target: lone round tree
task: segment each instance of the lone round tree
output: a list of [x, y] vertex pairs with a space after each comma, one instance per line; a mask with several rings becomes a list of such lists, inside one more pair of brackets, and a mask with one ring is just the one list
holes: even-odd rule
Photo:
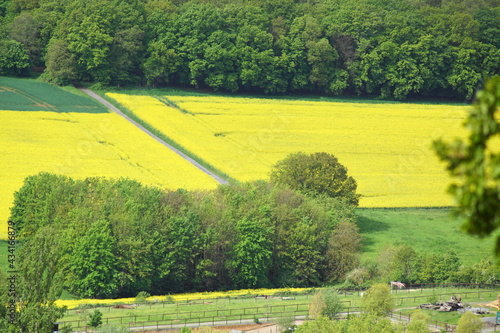
[[280, 184], [284, 184], [295, 190], [311, 195], [326, 195], [332, 197], [339, 197], [344, 198], [351, 204], [357, 206], [359, 201], [359, 195], [356, 194], [357, 184], [353, 177], [348, 176], [346, 167], [340, 163], [334, 155], [324, 152], [308, 154], [301, 152], [291, 154], [273, 166], [271, 174], [271, 181]]

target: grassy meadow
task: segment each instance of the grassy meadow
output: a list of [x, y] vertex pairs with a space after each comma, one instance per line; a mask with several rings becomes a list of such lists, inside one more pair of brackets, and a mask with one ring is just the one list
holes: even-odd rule
[[[101, 304], [83, 302], [87, 300], [71, 302], [59, 301], [57, 303], [69, 305], [70, 309], [59, 322], [70, 322], [74, 328], [83, 328], [87, 321], [85, 315], [95, 310], [85, 310], [85, 305], [94, 307], [103, 313], [103, 323], [131, 326], [154, 325], [180, 325], [188, 323], [234, 320], [259, 318], [264, 320], [285, 315], [306, 315], [314, 291], [308, 290], [270, 290], [262, 289], [245, 291], [239, 298], [234, 298], [235, 294], [230, 292], [226, 293], [219, 292], [199, 294], [190, 294], [198, 298], [181, 298], [188, 295], [172, 295], [170, 302], [164, 303], [165, 297], [161, 296], [154, 296], [147, 299], [148, 303], [134, 306], [128, 309], [121, 309], [111, 308], [112, 304], [137, 304], [136, 299], [99, 300]], [[488, 303], [496, 299], [498, 292], [490, 289], [475, 289], [458, 287], [412, 290], [393, 291], [396, 308], [414, 308], [403, 312], [407, 315], [411, 314], [416, 306], [429, 302], [430, 297], [449, 301], [452, 295], [461, 295], [464, 302], [469, 303]], [[361, 304], [360, 293], [356, 292], [341, 294], [345, 312], [357, 311]], [[458, 319], [456, 315], [432, 315], [431, 319], [455, 324]], [[269, 298], [255, 298], [256, 295], [269, 295]], [[282, 298], [283, 293], [287, 294], [286, 298]], [[75, 307], [78, 303], [79, 309]]]
[[459, 229], [463, 221], [452, 216], [450, 209], [422, 209], [416, 208], [412, 209], [396, 208], [394, 209], [358, 209], [356, 213], [360, 231], [363, 236], [362, 260], [374, 260], [385, 246], [405, 244], [420, 252], [426, 252], [443, 253], [449, 250], [455, 250], [463, 265], [470, 265], [476, 263], [482, 259], [493, 255], [493, 251], [495, 243], [494, 235], [484, 239], [468, 236]]
[[440, 207], [454, 205], [446, 191], [451, 180], [431, 148], [432, 141], [439, 138], [451, 139], [457, 137], [464, 137], [466, 133], [462, 126], [468, 107], [464, 105], [451, 105], [396, 103], [371, 103], [364, 101], [307, 100], [222, 97], [210, 95], [171, 95], [155, 96], [110, 93], [106, 95], [114, 99], [142, 120], [219, 170], [235, 179], [242, 181], [268, 178], [272, 165], [289, 154], [298, 151], [309, 153], [323, 151], [335, 154], [357, 181], [361, 207]]
[[6, 78], [2, 77], [0, 83], [0, 175], [0, 238], [5, 240], [7, 231], [6, 224], [13, 199], [13, 193], [21, 187], [25, 177], [44, 171], [61, 174], [80, 179], [88, 177], [125, 177], [165, 188], [209, 189], [216, 187], [216, 182], [211, 178], [154, 140], [121, 117], [110, 112], [92, 99], [73, 93], [71, 89], [63, 90], [38, 81]]

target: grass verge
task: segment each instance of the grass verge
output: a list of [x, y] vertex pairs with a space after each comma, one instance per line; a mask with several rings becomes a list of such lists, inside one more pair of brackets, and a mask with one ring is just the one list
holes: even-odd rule
[[214, 167], [210, 164], [182, 146], [154, 127], [148, 123], [144, 121], [130, 110], [119, 103], [115, 100], [105, 95], [107, 93], [103, 91], [94, 91], [113, 105], [118, 108], [126, 115], [144, 127], [159, 138], [198, 162], [198, 163], [218, 176], [230, 182], [239, 182], [220, 170]]

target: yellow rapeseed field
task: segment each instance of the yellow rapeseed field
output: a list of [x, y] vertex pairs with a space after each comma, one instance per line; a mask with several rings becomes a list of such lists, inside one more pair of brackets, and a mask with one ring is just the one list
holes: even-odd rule
[[[336, 155], [357, 181], [361, 207], [426, 207], [449, 206], [453, 204], [446, 190], [451, 180], [431, 148], [432, 141], [441, 137], [448, 139], [467, 135], [462, 125], [467, 113], [468, 106], [433, 105], [401, 103], [350, 103], [319, 101], [192, 96], [166, 96], [158, 98], [110, 93], [109, 95], [154, 127], [196, 155], [237, 180], [268, 179], [272, 165], [292, 152], [302, 151], [308, 153], [324, 151]], [[176, 107], [169, 107], [167, 102], [172, 102]]]
[[[139, 130], [120, 116], [110, 113], [62, 113], [39, 111], [35, 112], [21, 111], [0, 111], [0, 154], [2, 161], [0, 169], [0, 220], [3, 226], [7, 221], [14, 192], [22, 186], [24, 178], [43, 171], [62, 174], [79, 179], [90, 177], [126, 177], [137, 180], [146, 184], [159, 186], [163, 188], [210, 189], [216, 187], [216, 182], [211, 178]], [[0, 238], [6, 238], [6, 227], [1, 227]]]
[[[279, 292], [288, 292], [297, 293], [304, 292], [308, 288], [276, 288], [274, 289], [244, 289], [221, 292], [188, 293], [165, 296], [152, 296], [146, 299], [149, 301], [156, 302], [165, 301], [168, 296], [174, 301], [179, 302], [191, 300], [200, 300], [250, 295], [272, 295]], [[88, 304], [132, 304], [136, 302], [136, 298], [131, 298], [109, 299], [91, 299], [69, 300], [57, 300], [55, 305], [62, 306], [67, 306], [69, 309], [76, 308], [81, 305]]]

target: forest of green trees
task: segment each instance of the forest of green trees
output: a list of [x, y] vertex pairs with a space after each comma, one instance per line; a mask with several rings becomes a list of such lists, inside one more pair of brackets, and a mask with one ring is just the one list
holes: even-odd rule
[[404, 282], [441, 283], [447, 281], [466, 283], [500, 283], [500, 275], [492, 260], [485, 259], [471, 267], [463, 266], [455, 253], [419, 253], [407, 245], [389, 246], [382, 251], [379, 258], [371, 262], [360, 262], [359, 256], [363, 239], [355, 222], [354, 206], [341, 198], [302, 194], [285, 186], [263, 181], [219, 186], [213, 191], [169, 191], [142, 185], [134, 180], [94, 178], [75, 180], [64, 176], [42, 173], [27, 178], [23, 187], [16, 193], [11, 219], [17, 230], [24, 254], [18, 256], [21, 266], [45, 269], [35, 254], [41, 250], [56, 273], [50, 273], [60, 277], [64, 288], [81, 297], [106, 298], [117, 296], [136, 296], [141, 290], [157, 295], [193, 291], [202, 291], [268, 287], [314, 287], [330, 283], [337, 284], [345, 282], [345, 286], [366, 286], [375, 281], [399, 280]]
[[280, 286], [314, 286], [331, 278], [329, 268], [329, 248], [336, 243], [334, 230], [342, 228], [355, 238], [360, 236], [353, 222], [354, 207], [344, 204], [341, 199], [308, 197], [288, 189], [261, 182], [222, 186], [215, 190], [206, 192], [178, 190], [168, 191], [146, 186], [131, 180], [109, 180], [94, 178], [79, 181], [47, 173], [28, 178], [16, 196], [11, 218], [19, 231], [20, 239], [35, 239], [37, 234], [49, 233], [60, 245], [60, 256], [65, 258], [65, 269], [69, 290], [78, 295], [88, 297], [134, 296], [140, 291], [147, 291], [154, 295], [197, 290], [212, 290]]
[[0, 75], [30, 75], [34, 69], [42, 73], [45, 80], [58, 84], [79, 82], [107, 86], [142, 85], [157, 86], [170, 85], [236, 92], [291, 93], [365, 94], [391, 98], [424, 97], [471, 98], [486, 77], [500, 72], [500, 0], [201, 0], [195, 1], [171, 0], [0, 0]]

